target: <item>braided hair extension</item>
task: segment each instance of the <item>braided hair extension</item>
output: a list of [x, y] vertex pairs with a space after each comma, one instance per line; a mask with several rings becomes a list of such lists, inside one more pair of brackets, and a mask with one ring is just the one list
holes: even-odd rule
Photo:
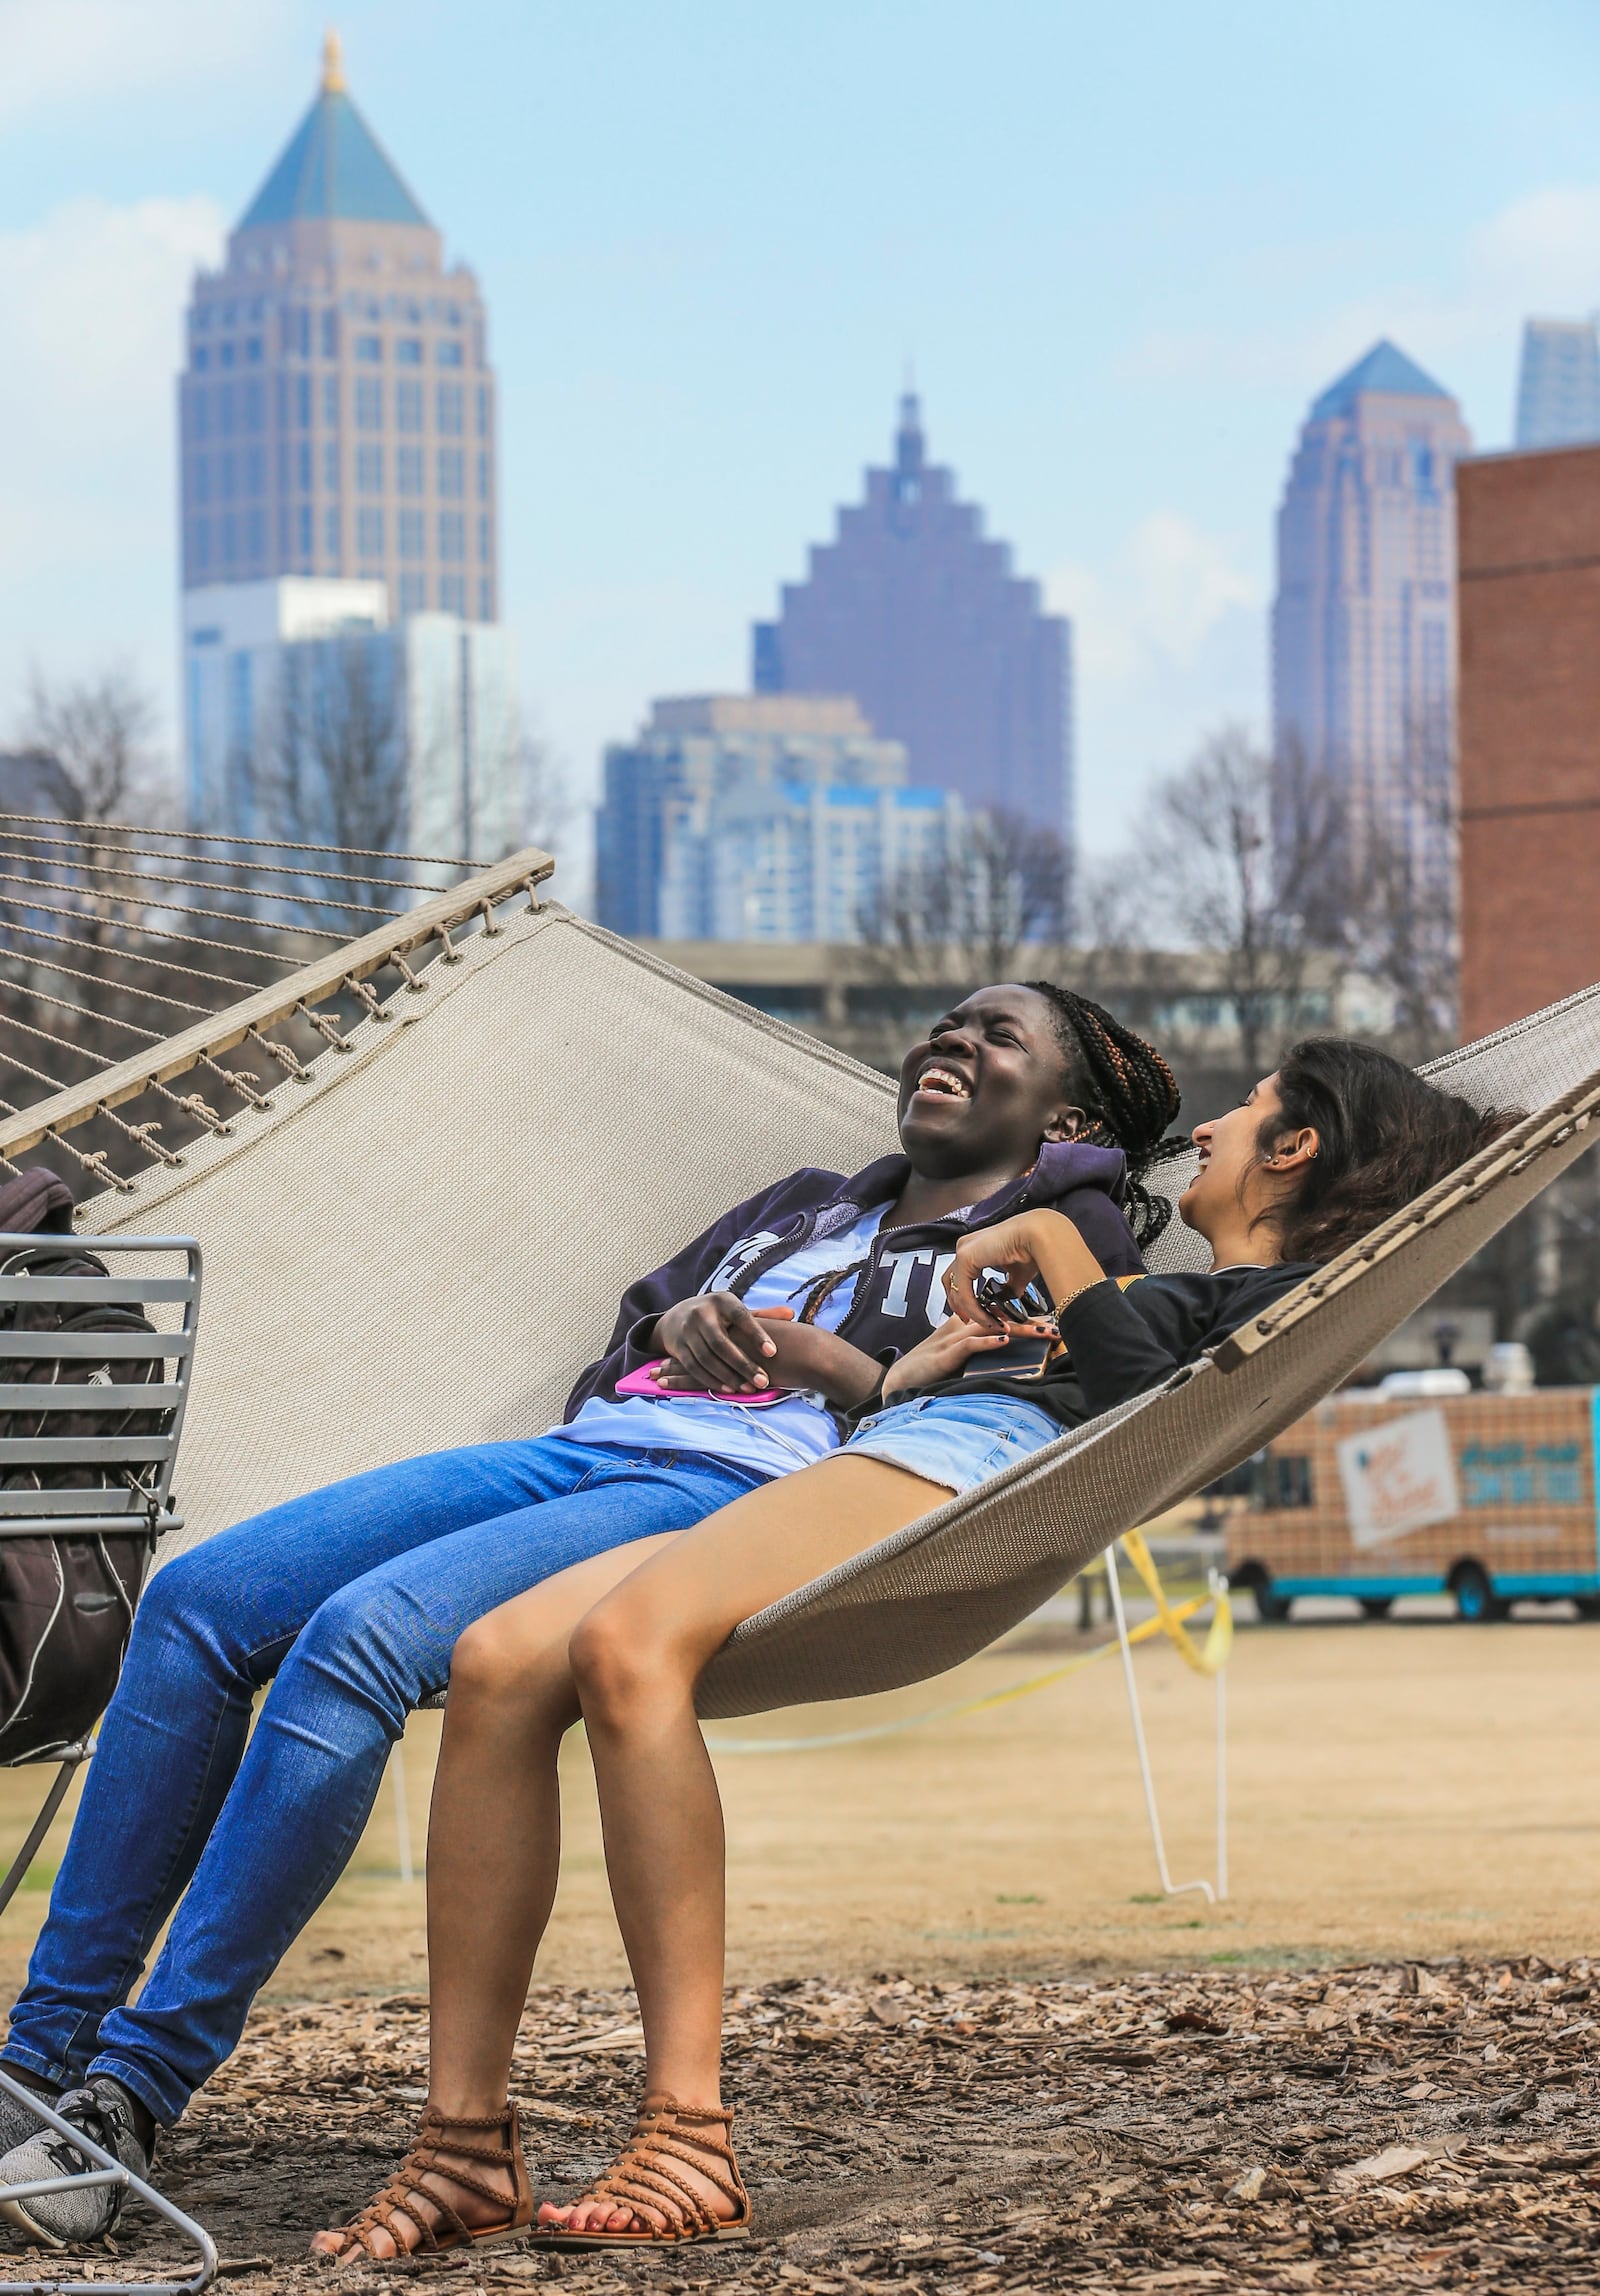
[[1097, 1144], [1120, 1147], [1128, 1160], [1128, 1209], [1136, 1240], [1142, 1248], [1156, 1240], [1170, 1222], [1173, 1207], [1164, 1195], [1153, 1195], [1144, 1183], [1150, 1168], [1185, 1152], [1191, 1146], [1187, 1136], [1163, 1137], [1180, 1109], [1181, 1097], [1172, 1070], [1156, 1049], [1089, 997], [1042, 979], [1022, 984], [1044, 998], [1072, 1072], [1072, 1089], [1083, 1099], [1089, 1124], [1081, 1138]]

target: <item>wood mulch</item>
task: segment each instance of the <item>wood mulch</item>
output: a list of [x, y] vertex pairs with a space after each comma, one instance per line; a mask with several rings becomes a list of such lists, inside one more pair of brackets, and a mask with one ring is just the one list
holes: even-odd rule
[[[550, 2256], [519, 2245], [404, 2267], [317, 2267], [303, 2260], [308, 2233], [366, 2200], [401, 2155], [424, 2093], [426, 2004], [416, 1996], [261, 2008], [236, 2055], [160, 2150], [157, 2179], [216, 2236], [228, 2282], [241, 2296], [437, 2277], [464, 2296], [558, 2279], [576, 2291], [719, 2289], [986, 2296], [988, 2291], [1491, 2290], [1528, 2296], [1600, 2289], [1600, 1963], [1524, 1961], [1294, 1971], [1220, 1969], [1114, 1981], [967, 1984], [789, 1982], [737, 1990], [729, 1999], [729, 2087], [760, 2234], [748, 2244], [625, 2257]], [[516, 2062], [536, 2190], [567, 2194], [601, 2169], [626, 2132], [641, 2073], [635, 2006], [625, 1992], [542, 1990], [531, 1997]], [[92, 2258], [94, 2278], [143, 2277], [177, 2256], [171, 2234], [130, 2214], [112, 2257]]]

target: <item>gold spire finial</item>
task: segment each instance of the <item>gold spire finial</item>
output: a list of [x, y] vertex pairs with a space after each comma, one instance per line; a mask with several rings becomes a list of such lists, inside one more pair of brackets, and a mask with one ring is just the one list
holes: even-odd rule
[[331, 25], [324, 34], [321, 87], [324, 93], [346, 93], [340, 36]]

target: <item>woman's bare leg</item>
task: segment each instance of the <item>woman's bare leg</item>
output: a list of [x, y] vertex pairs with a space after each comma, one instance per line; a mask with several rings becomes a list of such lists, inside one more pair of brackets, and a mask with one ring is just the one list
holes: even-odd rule
[[[697, 1681], [735, 1625], [931, 1510], [948, 1495], [943, 1488], [876, 1459], [836, 1458], [742, 1498], [655, 1553], [598, 1601], [571, 1638], [571, 1665], [588, 1733], [599, 1790], [610, 1886], [646, 2029], [648, 2093], [669, 2095], [685, 2106], [718, 2107], [724, 1944], [724, 1843], [720, 1799], [693, 1706]], [[541, 2209], [541, 2219], [577, 2230], [624, 2230], [649, 2221], [638, 2210], [597, 2202]], [[729, 2205], [706, 2186], [706, 2205], [725, 2216]]]
[[[570, 1568], [474, 1623], [455, 1645], [430, 1818], [427, 1883], [431, 2026], [430, 2106], [448, 2120], [491, 2120], [505, 2109], [512, 2053], [534, 1961], [555, 1894], [560, 1848], [558, 1757], [562, 1735], [580, 1716], [567, 1653], [573, 1627], [609, 1589], [674, 1533], [624, 1546]], [[504, 2211], [485, 2196], [435, 2175], [436, 2190], [468, 2225], [503, 2221]], [[510, 2193], [510, 2179], [478, 2164], [472, 2172]], [[318, 2234], [313, 2249], [340, 2252], [340, 2235]], [[381, 2252], [393, 2254], [394, 2236], [378, 2228], [370, 2235]]]

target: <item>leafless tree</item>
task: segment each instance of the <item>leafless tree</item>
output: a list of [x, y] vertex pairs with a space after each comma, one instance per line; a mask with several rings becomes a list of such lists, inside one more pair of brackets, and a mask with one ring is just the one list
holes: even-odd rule
[[1348, 935], [1354, 965], [1383, 988], [1392, 1004], [1392, 1048], [1414, 1062], [1436, 1055], [1455, 1041], [1459, 955], [1456, 904], [1456, 798], [1449, 723], [1442, 711], [1417, 718], [1408, 728], [1403, 757], [1364, 793], [1358, 870], [1353, 873]]
[[1157, 944], [1207, 951], [1214, 997], [1228, 1009], [1242, 1072], [1259, 1076], [1284, 1037], [1304, 1025], [1308, 974], [1315, 955], [1334, 944], [1346, 898], [1345, 828], [1336, 793], [1327, 782], [1295, 765], [1287, 772], [1236, 726], [1213, 735], [1187, 767], [1158, 784], [1149, 803], [1138, 855], [1126, 865], [1142, 891], [1146, 929]]
[[[285, 651], [280, 680], [261, 718], [255, 744], [231, 761], [236, 819], [257, 836], [331, 845], [361, 854], [382, 857], [405, 847], [409, 836], [412, 764], [407, 745], [402, 700], [387, 662], [357, 636]], [[358, 911], [396, 906], [385, 880], [402, 874], [400, 864], [374, 858], [343, 863], [343, 877], [305, 882], [307, 898], [277, 920], [290, 925], [318, 924], [355, 933], [363, 929]]]
[[22, 733], [23, 744], [53, 757], [72, 790], [76, 817], [92, 823], [134, 817], [155, 826], [170, 808], [170, 792], [152, 745], [157, 710], [129, 667], [115, 666], [77, 680], [50, 680], [36, 664], [31, 670]]
[[[52, 679], [37, 664], [31, 668], [21, 733], [36, 766], [36, 792], [59, 817], [32, 833], [24, 824], [7, 824], [5, 868], [10, 878], [42, 877], [53, 885], [53, 898], [66, 914], [28, 925], [35, 957], [45, 959], [44, 931], [68, 931], [86, 950], [100, 947], [117, 921], [141, 921], [146, 907], [142, 857], [126, 853], [110, 823], [131, 819], [159, 830], [170, 814], [172, 794], [153, 740], [158, 716], [153, 701], [127, 665], [115, 665], [80, 679]], [[19, 938], [27, 921], [13, 898], [3, 912]], [[57, 951], [57, 991], [69, 977], [58, 971], [66, 956]], [[73, 843], [62, 845], [63, 821], [82, 826], [64, 830]]]
[[960, 849], [938, 864], [902, 873], [890, 881], [858, 920], [862, 940], [875, 954], [886, 977], [907, 984], [964, 982], [969, 988], [1011, 977], [1024, 950], [1036, 964], [1041, 952], [1061, 950], [1068, 940], [1071, 881], [1070, 853], [1059, 835], [1017, 815], [999, 810], [970, 816], [962, 828]]
[[506, 851], [526, 845], [536, 846], [559, 859], [575, 820], [577, 810], [565, 770], [545, 738], [532, 723], [525, 719], [519, 730], [516, 748], [516, 769], [519, 793], [519, 820]]

